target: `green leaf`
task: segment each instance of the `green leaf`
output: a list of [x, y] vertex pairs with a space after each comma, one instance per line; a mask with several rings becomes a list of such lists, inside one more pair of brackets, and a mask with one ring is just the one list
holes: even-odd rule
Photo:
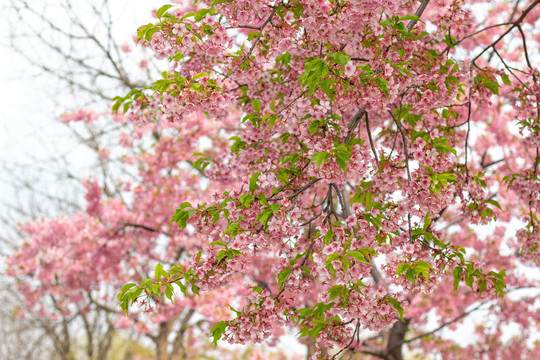
[[230, 140], [234, 140], [234, 142], [232, 146], [231, 147], [231, 152], [235, 153], [242, 149], [244, 149], [246, 144], [243, 140], [236, 136], [234, 136], [230, 138]]
[[424, 23], [418, 16], [414, 15], [405, 15], [401, 17], [400, 16], [399, 20], [410, 20], [419, 21], [423, 23]]
[[384, 93], [387, 98], [389, 98], [388, 86], [388, 82], [386, 79], [377, 77], [376, 76], [375, 81], [380, 90]]
[[421, 266], [429, 269], [433, 269], [432, 265], [429, 263], [425, 261], [417, 261], [416, 264], [417, 266]]
[[453, 271], [454, 280], [453, 284], [454, 290], [457, 290], [459, 283], [461, 280], [461, 275], [463, 271], [463, 268], [459, 266], [457, 266]]
[[261, 109], [261, 101], [258, 99], [253, 99], [252, 101], [252, 105], [256, 112], [259, 113], [260, 113]]
[[423, 266], [417, 266], [416, 265], [415, 270], [417, 274], [420, 273], [423, 275], [426, 280], [429, 280], [429, 269]]
[[157, 17], [160, 18], [161, 18], [164, 13], [174, 5], [166, 4], [168, 5], [163, 5], [163, 6], [159, 8], [156, 14]]
[[332, 61], [333, 62], [342, 66], [344, 66], [350, 61], [350, 57], [347, 55], [341, 52], [336, 52], [336, 53], [329, 55], [329, 57]]
[[389, 303], [396, 309], [401, 319], [404, 323], [403, 312], [404, 311], [399, 302], [395, 299], [391, 297], [387, 296], [386, 298]]
[[190, 206], [192, 204], [185, 202], [178, 208], [177, 208], [175, 213], [171, 219], [171, 223], [176, 222], [180, 228], [185, 228], [187, 225], [187, 220], [197, 211], [194, 209], [185, 211], [184, 209]]
[[341, 169], [344, 173], [345, 175], [347, 172], [347, 166], [346, 162], [342, 160], [342, 159], [338, 157], [336, 160], [337, 164], [339, 165]]
[[311, 135], [315, 135], [317, 132], [320, 126], [321, 125], [319, 120], [316, 120], [312, 122], [308, 129]]
[[346, 254], [351, 256], [357, 260], [358, 261], [366, 264], [370, 264], [369, 259], [370, 258], [366, 258], [366, 256], [362, 252], [354, 250], [350, 250], [346, 252]]
[[144, 38], [148, 41], [150, 41], [154, 33], [161, 29], [158, 28], [160, 27], [152, 27], [145, 33]]
[[400, 276], [403, 273], [407, 270], [408, 270], [412, 267], [409, 264], [405, 263], [403, 264], [401, 264], [396, 270], [396, 275]]
[[448, 153], [450, 152], [457, 156], [457, 152], [456, 151], [452, 146], [444, 144], [438, 143], [440, 144], [435, 144], [434, 147], [436, 150], [442, 153]]
[[292, 268], [287, 268], [283, 270], [278, 274], [278, 281], [280, 291], [282, 289], [285, 282], [289, 276], [292, 271]]
[[344, 287], [343, 285], [333, 285], [328, 292], [329, 296], [329, 300], [331, 300], [341, 295], [342, 292]]
[[321, 79], [319, 84], [320, 84], [321, 89], [328, 97], [330, 99], [335, 102], [335, 86], [333, 86], [335, 82], [333, 79], [329, 78], [324, 78], [326, 79]]
[[200, 10], [195, 14], [194, 20], [197, 22], [200, 22], [208, 13], [212, 14], [213, 10], [212, 12], [213, 9], [204, 8]]
[[497, 201], [492, 199], [489, 199], [484, 202], [489, 203], [493, 205], [502, 210], [501, 206], [500, 205]]
[[329, 254], [327, 257], [324, 265], [326, 266], [331, 264], [334, 261], [341, 258], [342, 256], [339, 254]]
[[258, 187], [259, 187], [257, 183], [258, 179], [261, 174], [260, 170], [259, 172], [256, 173], [251, 176], [249, 183], [249, 189], [252, 194]]
[[229, 324], [225, 321], [221, 321], [219, 322], [218, 322], [212, 327], [211, 332], [211, 337], [213, 338], [212, 342], [216, 347], [217, 345], [217, 341], [221, 339], [222, 336], [225, 332]]
[[[250, 41], [254, 40], [255, 39], [259, 36], [259, 32], [257, 31], [253, 32], [252, 32], [248, 34], [248, 36], [247, 40]], [[277, 59], [276, 60], [277, 62]]]
[[180, 206], [180, 209], [190, 208], [194, 207], [190, 204], [192, 203], [187, 202], [183, 202]]
[[165, 295], [168, 300], [169, 298], [169, 301], [173, 302], [173, 300], [172, 298], [174, 294], [174, 292], [170, 284], [167, 283], [166, 286]]
[[317, 169], [326, 161], [329, 155], [329, 153], [327, 152], [315, 152], [312, 157], [311, 160], [311, 161], [315, 161], [317, 164]]
[[275, 115], [268, 115], [264, 117], [266, 118], [267, 117], [270, 130], [272, 130], [274, 126], [277, 119], [277, 116]]
[[244, 194], [239, 197], [239, 200], [246, 208], [250, 206], [251, 202], [252, 201], [254, 200], [254, 196], [251, 194]]
[[432, 222], [432, 220], [429, 215], [429, 212], [427, 212], [424, 219], [424, 225], [422, 230], [425, 232], [428, 229]]
[[160, 263], [159, 263], [155, 266], [155, 270], [154, 271], [156, 280], [159, 281], [161, 277], [162, 276], [164, 276], [166, 278], [168, 278], [168, 276], [167, 272], [163, 270], [163, 265]]
[[280, 63], [284, 65], [286, 65], [290, 63], [291, 59], [291, 54], [289, 53], [284, 53], [276, 58], [276, 63]]
[[253, 286], [253, 291], [258, 293], [261, 294], [263, 290], [261, 287], [257, 286], [255, 286], [254, 288]]
[[512, 85], [511, 80], [510, 82], [509, 76], [505, 73], [504, 72], [501, 76], [502, 82], [507, 85]]
[[216, 241], [214, 241], [208, 244], [209, 246], [216, 245], [220, 246], [227, 247], [227, 244], [225, 242], [218, 240]]
[[123, 286], [122, 290], [120, 292], [117, 296], [120, 306], [127, 316], [129, 311], [129, 307], [142, 293], [143, 289], [139, 286], [133, 283], [131, 283]]
[[180, 288], [180, 289], [185, 296], [187, 290], [186, 285], [179, 280], [174, 283], [177, 284]]
[[498, 90], [500, 86], [496, 81], [485, 81], [484, 84], [484, 86], [490, 90], [493, 94], [498, 95], [499, 95], [499, 90]]
[[127, 291], [137, 285], [134, 283], [129, 283], [125, 285], [124, 285], [121, 290], [118, 294], [117, 297], [118, 301], [121, 301], [123, 297]]
[[405, 276], [407, 280], [412, 282], [415, 283], [416, 283], [416, 276], [415, 272], [409, 269], [406, 273]]

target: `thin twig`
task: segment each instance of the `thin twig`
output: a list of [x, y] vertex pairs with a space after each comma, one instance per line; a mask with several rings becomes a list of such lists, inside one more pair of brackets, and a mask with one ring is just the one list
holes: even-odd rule
[[398, 120], [390, 110], [388, 110], [389, 113], [395, 122], [399, 132], [402, 138], [403, 146], [405, 154], [405, 159], [407, 174], [408, 182], [410, 186], [411, 181], [411, 177], [409, 165], [409, 159], [408, 148], [406, 138], [402, 127]]
[[281, 4], [281, 2], [275, 6], [274, 7], [270, 15], [266, 20], [261, 26], [259, 32], [259, 33], [254, 43], [250, 48], [247, 54], [246, 55], [239, 64], [237, 64], [233, 70], [223, 78], [223, 82], [236, 72], [241, 65], [250, 57], [256, 46], [257, 46], [261, 39], [262, 34], [264, 29], [267, 25], [271, 21], [277, 10]]
[[321, 179], [319, 178], [315, 178], [305, 185], [303, 186], [294, 193], [292, 195], [285, 197], [275, 198], [272, 199], [270, 198], [266, 200], [270, 201], [278, 201], [283, 199], [286, 198], [289, 200], [292, 200], [297, 197], [304, 191], [306, 190]]
[[439, 57], [440, 56], [449, 50], [450, 48], [455, 46], [459, 44], [465, 40], [476, 35], [492, 28], [514, 24], [511, 22], [505, 22], [503, 23], [497, 24], [489, 26], [488, 26], [477, 31], [464, 37], [457, 41], [448, 45], [444, 50], [439, 53]]
[[478, 58], [482, 55], [489, 49], [493, 47], [495, 50], [495, 45], [497, 44], [509, 33], [524, 20], [528, 13], [535, 7], [540, 3], [540, 0], [535, 0], [529, 7], [523, 11], [520, 17], [515, 21], [514, 21], [512, 26], [510, 27], [492, 43], [481, 51], [478, 55], [473, 58], [472, 63], [474, 64]]
[[143, 229], [147, 231], [152, 232], [158, 233], [169, 236], [170, 237], [173, 235], [167, 232], [163, 231], [162, 231], [158, 229], [150, 227], [145, 225], [132, 223], [126, 222], [125, 222], [121, 224], [125, 226], [123, 227], [131, 227]]
[[468, 144], [470, 129], [470, 122], [471, 114], [472, 102], [470, 99], [470, 94], [469, 96], [468, 114], [467, 121], [467, 129], [465, 145], [465, 162], [466, 178], [466, 182], [470, 181], [469, 180], [468, 159]]
[[378, 163], [379, 163], [379, 159], [376, 151], [375, 148], [369, 124], [368, 113], [366, 112], [365, 116], [365, 120], [367, 131], [368, 137], [373, 154], [377, 162]]

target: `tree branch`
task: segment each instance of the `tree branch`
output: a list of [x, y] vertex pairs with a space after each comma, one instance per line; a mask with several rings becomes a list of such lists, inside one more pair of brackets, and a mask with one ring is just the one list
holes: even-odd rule
[[[416, 16], [420, 18], [428, 4], [429, 4], [430, 0], [423, 0], [416, 12], [415, 15]], [[407, 27], [407, 31], [408, 29], [409, 33], [417, 22], [417, 20], [412, 20], [408, 23]]]

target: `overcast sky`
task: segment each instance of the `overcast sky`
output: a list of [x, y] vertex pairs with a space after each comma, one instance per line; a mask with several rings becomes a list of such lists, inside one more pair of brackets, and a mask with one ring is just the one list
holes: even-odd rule
[[[35, 168], [46, 165], [46, 160], [59, 154], [68, 156], [71, 171], [80, 176], [89, 176], [82, 171], [85, 164], [85, 152], [77, 143], [66, 127], [57, 121], [59, 115], [74, 108], [66, 97], [59, 96], [58, 87], [62, 84], [50, 76], [43, 76], [42, 71], [30, 65], [25, 58], [10, 46], [10, 35], [23, 33], [28, 24], [18, 20], [16, 14], [9, 8], [11, 0], [1, 0], [0, 5], [0, 12], [3, 18], [0, 25], [0, 106], [2, 113], [0, 120], [0, 215], [4, 214], [9, 206], [25, 205], [25, 200], [18, 197], [12, 185], [15, 177], [22, 178], [28, 177], [30, 182], [43, 181], [43, 189], [48, 191], [55, 186], [53, 178], [48, 179], [44, 178], [36, 179]], [[138, 26], [152, 21], [151, 11], [168, 2], [165, 0], [110, 0], [114, 20], [113, 35], [119, 44], [130, 41]], [[48, 17], [53, 24], [66, 25], [62, 11], [54, 9], [59, 0], [27, 0], [37, 8], [47, 7]], [[30, 42], [18, 42], [23, 52], [43, 59], [47, 62], [56, 59], [49, 49], [37, 50]], [[89, 4], [87, 0], [72, 0], [71, 5], [77, 9]], [[16, 174], [9, 169], [17, 169]]]
[[[50, 78], [41, 78], [34, 76], [40, 72], [38, 69], [32, 68], [24, 58], [10, 47], [9, 38], [10, 33], [18, 31], [17, 25], [24, 29], [24, 24], [16, 23], [13, 13], [9, 11], [7, 1], [0, 6], [0, 13], [9, 15], [7, 21], [0, 21], [0, 107], [2, 111], [2, 116], [0, 120], [0, 151], [2, 158], [9, 157], [15, 158], [28, 151], [36, 136], [40, 137], [54, 135], [56, 126], [54, 117], [59, 115], [63, 110], [55, 106], [50, 90], [53, 85]], [[151, 20], [150, 11], [168, 1], [162, 0], [115, 0], [111, 2], [114, 6], [113, 11], [116, 15], [115, 37], [121, 42], [123, 38], [129, 42], [131, 34], [135, 33], [137, 27]], [[76, 0], [72, 2], [75, 6], [87, 0]], [[44, 53], [44, 58], [48, 55]]]

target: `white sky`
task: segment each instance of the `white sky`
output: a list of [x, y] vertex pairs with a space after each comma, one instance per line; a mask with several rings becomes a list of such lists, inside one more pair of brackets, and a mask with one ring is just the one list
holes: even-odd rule
[[[26, 201], [20, 199], [12, 187], [14, 176], [27, 176], [33, 181], [31, 173], [35, 174], [34, 168], [47, 165], [46, 160], [59, 154], [66, 155], [70, 164], [69, 169], [78, 175], [87, 176], [83, 169], [88, 153], [78, 145], [65, 126], [57, 121], [58, 115], [81, 105], [69, 103], [69, 99], [61, 96], [55, 96], [61, 83], [50, 76], [39, 76], [41, 71], [31, 66], [25, 58], [10, 46], [10, 33], [21, 34], [28, 24], [22, 23], [9, 7], [11, 0], [1, 0], [0, 5], [0, 14], [4, 14], [0, 23], [0, 108], [2, 112], [0, 119], [0, 216], [9, 204], [13, 206], [22, 205]], [[136, 31], [137, 27], [152, 20], [150, 11], [167, 2], [166, 0], [110, 0], [114, 20], [113, 35], [120, 44], [127, 42], [132, 44], [131, 37]], [[57, 7], [58, 0], [27, 0], [33, 5], [41, 7], [46, 6], [53, 23], [62, 25], [65, 18]], [[56, 169], [51, 169], [51, 179], [40, 179], [43, 183], [43, 188], [48, 191], [55, 186], [53, 173]], [[43, 50], [42, 55], [46, 62], [56, 58], [50, 50]], [[85, 0], [71, 0], [73, 8], [79, 8], [89, 3]], [[32, 45], [27, 45], [28, 54], [42, 56]], [[5, 167], [18, 169], [16, 175]], [[25, 44], [20, 45], [25, 52]]]

